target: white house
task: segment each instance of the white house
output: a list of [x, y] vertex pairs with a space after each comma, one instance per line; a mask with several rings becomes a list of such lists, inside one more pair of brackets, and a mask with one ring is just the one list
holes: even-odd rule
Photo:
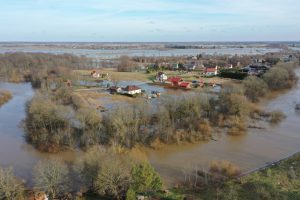
[[142, 92], [141, 88], [138, 87], [138, 86], [132, 85], [130, 85], [128, 86], [124, 88], [123, 87], [121, 93], [124, 94], [132, 95], [139, 94]]
[[95, 78], [100, 78], [100, 73], [95, 72], [97, 71], [92, 71], [91, 74], [92, 77]]
[[163, 72], [158, 72], [156, 76], [156, 80], [160, 82], [163, 82], [167, 80], [168, 79], [167, 75]]

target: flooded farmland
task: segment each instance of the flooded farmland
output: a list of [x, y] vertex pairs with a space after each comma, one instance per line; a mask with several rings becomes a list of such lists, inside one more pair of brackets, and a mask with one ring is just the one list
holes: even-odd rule
[[[265, 105], [268, 110], [281, 110], [286, 114], [287, 118], [280, 124], [263, 130], [257, 130], [251, 129], [245, 136], [229, 136], [221, 134], [216, 136], [216, 141], [212, 141], [195, 144], [184, 145], [180, 146], [177, 145], [169, 146], [159, 150], [146, 150], [149, 160], [167, 182], [171, 182], [183, 178], [183, 170], [192, 170], [195, 166], [207, 168], [211, 160], [228, 160], [240, 166], [243, 171], [246, 172], [262, 166], [274, 161], [285, 157], [295, 152], [300, 151], [300, 114], [294, 111], [295, 103], [300, 101], [300, 84], [298, 83], [297, 87], [270, 101]], [[15, 170], [16, 174], [30, 182], [31, 173], [33, 165], [39, 160], [51, 157], [57, 157], [67, 161], [72, 161], [81, 152], [73, 151], [55, 154], [40, 153], [31, 146], [27, 144], [24, 138], [24, 130], [22, 127], [22, 121], [25, 117], [26, 102], [32, 98], [34, 91], [29, 84], [20, 84], [0, 83], [0, 89], [10, 90], [13, 94], [13, 99], [0, 108], [0, 166], [12, 166]], [[299, 68], [296, 73], [300, 76]]]
[[51, 46], [43, 44], [39, 45], [18, 45], [20, 44], [8, 45], [0, 44], [0, 53], [9, 53], [18, 52], [35, 53], [68, 54], [73, 54], [79, 56], [84, 56], [98, 60], [107, 59], [114, 59], [119, 57], [123, 55], [127, 55], [132, 57], [137, 56], [153, 57], [178, 56], [196, 56], [197, 54], [218, 55], [250, 55], [263, 54], [271, 52], [279, 52], [283, 49], [278, 48], [262, 46], [245, 46], [240, 47], [227, 45], [218, 45], [214, 46], [208, 45], [204, 45], [204, 49], [196, 48], [179, 49], [171, 48], [157, 48], [153, 45], [152, 49], [135, 48], [105, 49], [106, 48], [93, 49], [85, 48], [75, 47], [69, 44], [63, 47], [57, 45]]

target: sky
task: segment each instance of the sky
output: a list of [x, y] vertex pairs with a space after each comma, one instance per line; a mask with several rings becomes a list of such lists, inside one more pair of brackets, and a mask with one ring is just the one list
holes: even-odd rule
[[181, 0], [67, 0], [0, 0], [0, 41], [54, 42], [155, 42], [230, 41], [300, 41], [300, 0], [294, 0]]

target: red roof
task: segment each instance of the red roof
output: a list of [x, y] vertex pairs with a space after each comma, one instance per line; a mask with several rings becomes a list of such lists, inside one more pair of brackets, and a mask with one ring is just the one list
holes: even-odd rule
[[137, 87], [139, 86], [132, 85], [130, 85], [126, 87], [122, 90], [129, 91], [133, 91], [141, 89], [142, 88]]
[[207, 73], [208, 72], [216, 72], [218, 70], [215, 68], [205, 68], [205, 72]]
[[178, 85], [181, 87], [185, 87], [185, 88], [190, 86], [190, 83], [188, 82], [182, 82]]
[[171, 77], [166, 80], [173, 83], [178, 83], [182, 81], [183, 80], [179, 77]]

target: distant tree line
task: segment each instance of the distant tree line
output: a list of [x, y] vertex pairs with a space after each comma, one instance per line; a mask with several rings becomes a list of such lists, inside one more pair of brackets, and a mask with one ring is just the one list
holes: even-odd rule
[[69, 54], [64, 54], [60, 55], [41, 53], [7, 53], [3, 54], [0, 54], [0, 77], [2, 77], [8, 81], [14, 82], [29, 81], [36, 79], [41, 79], [50, 71], [54, 69], [70, 69], [85, 68], [90, 66], [91, 62], [89, 58], [84, 57], [80, 57]]

